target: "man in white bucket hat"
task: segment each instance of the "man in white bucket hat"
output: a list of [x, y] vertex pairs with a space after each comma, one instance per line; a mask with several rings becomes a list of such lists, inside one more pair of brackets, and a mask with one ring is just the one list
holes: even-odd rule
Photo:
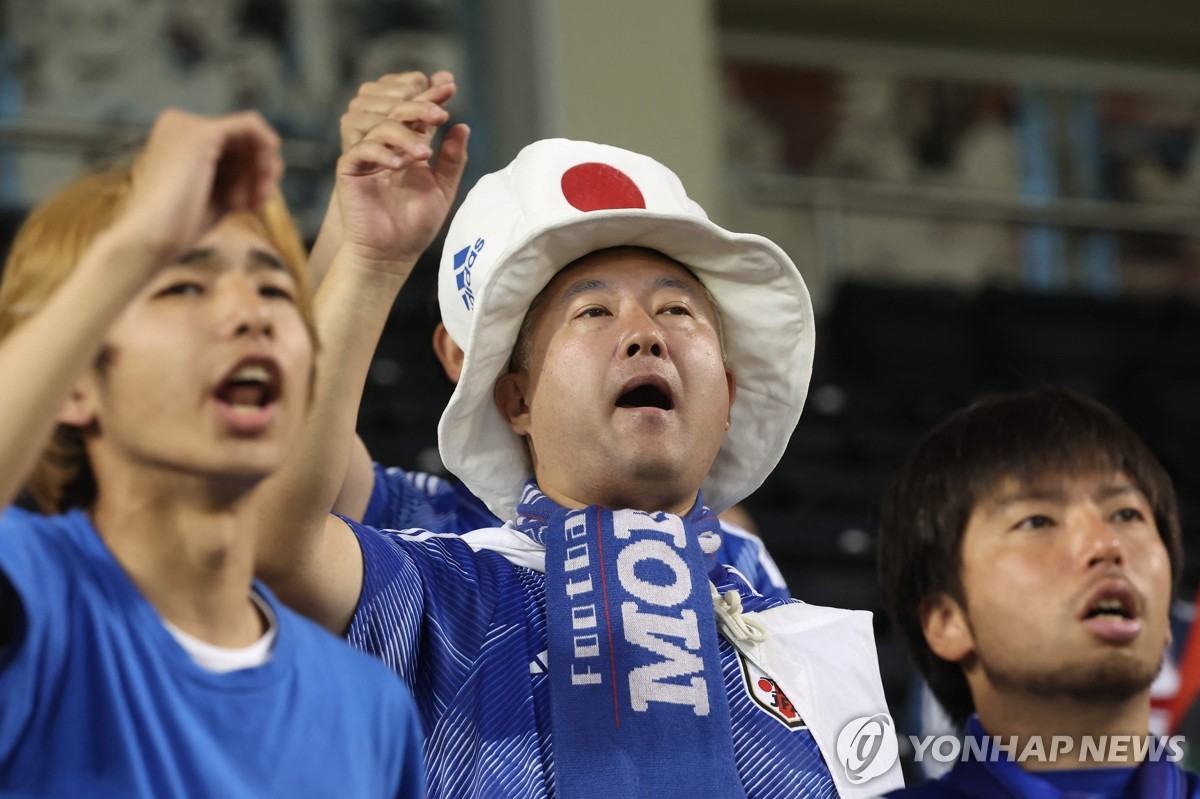
[[[669, 170], [649, 158], [603, 145], [548, 139], [525, 148], [508, 168], [479, 180], [452, 222], [442, 261], [440, 300], [448, 328], [466, 341], [462, 375], [439, 428], [443, 461], [507, 524], [458, 536], [429, 531], [384, 532], [339, 518], [294, 537], [295, 569], [275, 579], [279, 594], [392, 666], [414, 691], [425, 725], [429, 791], [432, 797], [718, 797], [873, 796], [900, 786], [894, 732], [882, 693], [869, 615], [760, 596], [735, 572], [705, 557], [720, 545], [716, 513], [754, 490], [776, 464], [800, 415], [810, 373], [813, 348], [812, 312], [804, 282], [786, 254], [764, 238], [727, 232], [709, 221]], [[353, 412], [346, 427], [326, 434], [351, 437]]]
[[[500, 524], [494, 514], [458, 480], [374, 463], [365, 446], [355, 452], [333, 512], [377, 528], [396, 529], [420, 528], [444, 532], [463, 533]], [[418, 72], [385, 75], [362, 86], [340, 124], [343, 151], [350, 148], [375, 126], [410, 107], [413, 100], [446, 103], [456, 92], [453, 75], [445, 71], [428, 76]], [[721, 513], [721, 546], [711, 558], [736, 568], [755, 590], [764, 595], [790, 597], [787, 584], [759, 536], [739, 525], [749, 518], [737, 506]], [[433, 349], [451, 384], [458, 383], [464, 354], [459, 342], [467, 342], [472, 315], [461, 309], [438, 324], [433, 336]], [[310, 258], [310, 273], [318, 285], [326, 271], [342, 234], [337, 205], [331, 204]], [[453, 255], [452, 261], [474, 261], [469, 244]]]

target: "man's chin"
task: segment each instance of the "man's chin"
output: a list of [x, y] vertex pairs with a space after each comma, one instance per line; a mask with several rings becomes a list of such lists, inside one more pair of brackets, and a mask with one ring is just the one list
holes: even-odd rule
[[1137, 696], [1147, 691], [1158, 673], [1161, 663], [1139, 659], [1133, 655], [1111, 653], [1083, 662], [1065, 664], [1043, 671], [1003, 671], [982, 664], [992, 683], [997, 687], [1052, 699], [1067, 697], [1083, 702], [1100, 703], [1123, 701]]
[[679, 458], [664, 457], [664, 453], [660, 450], [638, 452], [639, 451], [626, 451], [621, 473], [629, 476], [631, 480], [642, 482], [650, 481], [655, 483], [670, 482], [687, 482], [686, 474], [691, 464]]
[[621, 457], [606, 460], [580, 484], [581, 489], [585, 486], [587, 492], [606, 497], [604, 504], [609, 504], [617, 497], [679, 496], [684, 493], [693, 497], [700, 485], [691, 486], [688, 473], [678, 461], [649, 455], [641, 456], [637, 453], [626, 450], [619, 453]]
[[208, 453], [208, 457], [190, 469], [184, 467], [184, 471], [193, 471], [217, 483], [240, 484], [253, 485], [271, 477], [282, 470], [286, 462], [286, 449], [276, 445], [267, 445], [262, 442], [256, 444], [236, 446], [214, 453]]

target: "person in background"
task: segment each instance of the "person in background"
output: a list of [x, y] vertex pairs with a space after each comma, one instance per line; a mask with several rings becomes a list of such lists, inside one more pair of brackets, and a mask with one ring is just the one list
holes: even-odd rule
[[[963, 756], [944, 777], [894, 794], [909, 797], [1200, 797], [1200, 780], [1171, 762], [1172, 749], [1149, 737], [1150, 691], [1170, 639], [1169, 610], [1173, 581], [1181, 567], [1180, 529], [1172, 481], [1145, 445], [1113, 411], [1075, 394], [1054, 390], [986, 399], [955, 414], [928, 434], [892, 482], [881, 509], [878, 563], [884, 603], [936, 699], [977, 744], [992, 736], [988, 754]], [[996, 740], [1012, 744], [1008, 750], [995, 749]], [[1107, 745], [1121, 739], [1143, 745]]]

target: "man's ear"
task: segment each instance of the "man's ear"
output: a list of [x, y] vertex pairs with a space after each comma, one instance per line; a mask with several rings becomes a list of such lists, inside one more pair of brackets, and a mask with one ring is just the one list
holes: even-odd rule
[[57, 417], [59, 423], [81, 428], [91, 427], [96, 421], [95, 404], [93, 400], [93, 394], [94, 384], [89, 374], [79, 380], [73, 388], [61, 407]]
[[494, 400], [499, 411], [516, 434], [524, 436], [529, 434], [530, 411], [527, 399], [529, 377], [527, 372], [510, 372], [501, 376], [497, 381], [494, 388]]
[[974, 653], [973, 635], [964, 609], [959, 602], [946, 594], [942, 593], [921, 600], [918, 610], [924, 636], [930, 648], [939, 658], [954, 663], [959, 663]]
[[451, 337], [443, 323], [439, 322], [433, 332], [432, 343], [434, 351], [446, 374], [452, 383], [457, 384], [460, 377], [465, 353]]

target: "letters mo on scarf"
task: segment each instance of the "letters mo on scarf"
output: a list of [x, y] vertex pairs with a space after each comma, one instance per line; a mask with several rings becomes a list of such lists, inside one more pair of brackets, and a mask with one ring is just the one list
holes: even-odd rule
[[[698, 544], [679, 516], [627, 510], [607, 511], [594, 507], [568, 513], [562, 527], [564, 590], [569, 608], [572, 633], [570, 681], [573, 686], [599, 686], [612, 679], [615, 722], [619, 727], [622, 706], [638, 713], [648, 712], [653, 702], [688, 707], [697, 716], [709, 716], [709, 689], [695, 600], [712, 615], [707, 578], [702, 569]], [[619, 697], [627, 691], [628, 703]]]
[[[607, 796], [718, 797], [744, 797], [734, 763], [728, 706], [707, 566], [699, 538], [716, 536], [720, 523], [698, 498], [693, 510], [683, 517], [593, 506], [578, 510], [563, 509], [529, 484], [520, 504], [517, 527], [545, 546], [548, 663], [552, 725], [556, 757], [555, 780], [560, 795], [596, 799]], [[681, 738], [689, 742], [681, 751], [677, 744]]]

